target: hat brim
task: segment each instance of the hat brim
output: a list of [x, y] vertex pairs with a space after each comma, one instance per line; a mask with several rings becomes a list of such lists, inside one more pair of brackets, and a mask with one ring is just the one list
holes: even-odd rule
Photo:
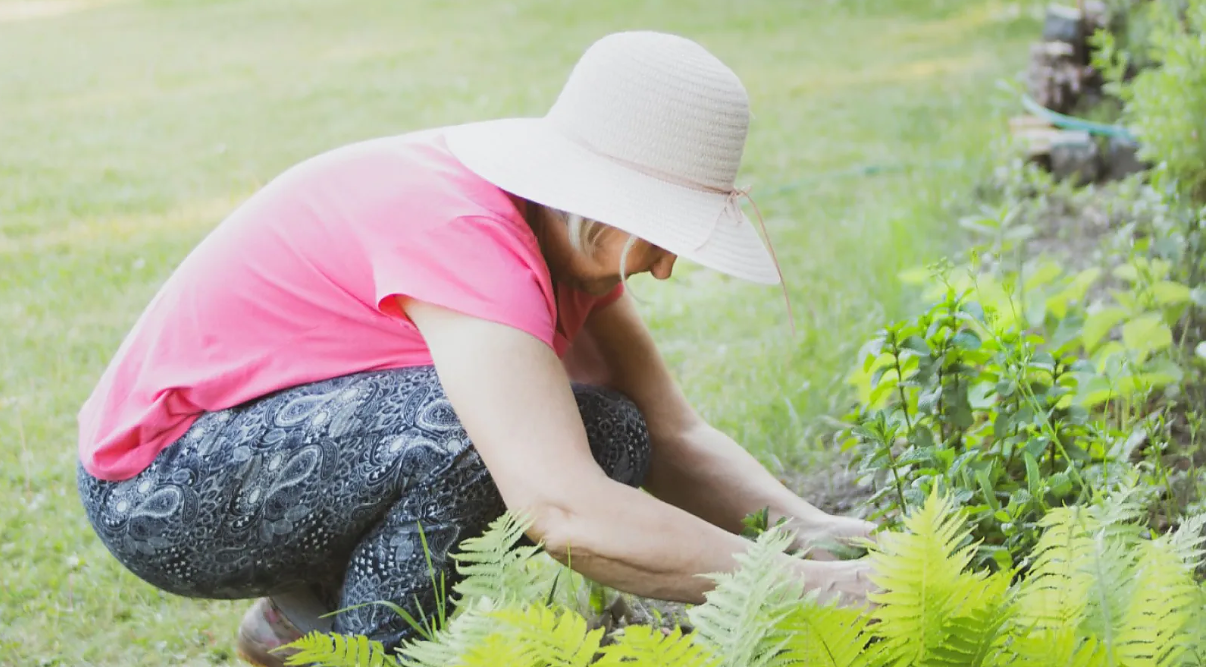
[[781, 278], [773, 260], [753, 224], [727, 194], [693, 189], [651, 176], [601, 156], [563, 136], [542, 118], [509, 118], [461, 125], [445, 129], [446, 142], [454, 156], [479, 176], [506, 191], [542, 205], [571, 212], [633, 234], [682, 258], [735, 277], [767, 285], [779, 284]]

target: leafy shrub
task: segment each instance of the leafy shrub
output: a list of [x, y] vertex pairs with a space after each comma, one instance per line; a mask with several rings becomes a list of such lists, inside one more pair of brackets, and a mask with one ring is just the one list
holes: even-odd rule
[[[870, 612], [820, 603], [808, 595], [780, 559], [791, 537], [779, 527], [760, 534], [733, 573], [716, 575], [717, 585], [705, 604], [690, 610], [696, 633], [663, 633], [645, 626], [626, 627], [610, 645], [604, 645], [601, 629], [590, 629], [581, 614], [542, 597], [520, 603], [508, 589], [465, 600], [464, 610], [434, 639], [414, 642], [394, 657], [365, 639], [312, 634], [294, 644], [305, 650], [289, 663], [346, 667], [362, 665], [427, 667], [504, 665], [540, 667], [630, 666], [727, 667], [938, 665], [1201, 665], [1206, 647], [1199, 624], [1206, 607], [1206, 591], [1193, 582], [1192, 570], [1201, 559], [1203, 518], [1188, 522], [1176, 533], [1152, 539], [1142, 530], [1132, 488], [1123, 486], [1121, 493], [1100, 497], [1091, 506], [1057, 509], [1043, 517], [1035, 564], [1019, 583], [1010, 583], [1009, 573], [977, 570], [971, 566], [973, 548], [963, 510], [935, 491], [903, 523], [904, 531], [884, 533], [871, 554], [879, 593]], [[499, 583], [523, 580], [534, 555], [527, 553], [480, 565], [518, 571], [491, 580]], [[492, 528], [497, 543], [502, 523]]]
[[1192, 348], [1202, 336], [1192, 314], [1206, 301], [1200, 270], [1204, 211], [1192, 211], [1158, 171], [1149, 184], [1137, 179], [1119, 186], [1112, 201], [1109, 231], [1091, 243], [1101, 254], [1053, 259], [1032, 249], [1051, 245], [1050, 227], [1067, 215], [1067, 200], [1094, 198], [1093, 190], [1074, 191], [1018, 163], [1001, 173], [1002, 206], [959, 222], [976, 237], [967, 262], [957, 267], [947, 262], [905, 274], [906, 280], [924, 286], [929, 309], [918, 316], [887, 327], [861, 349], [852, 377], [859, 403], [837, 435], [874, 488], [874, 514], [891, 522], [908, 513], [937, 486], [967, 506], [980, 548], [978, 558], [1004, 568], [1022, 563], [1036, 542], [1038, 522], [1050, 509], [1083, 501], [1086, 493], [1138, 462], [1144, 475], [1145, 499], [1159, 528], [1176, 521], [1197, 490], [1199, 476], [1192, 459], [1201, 420], [1201, 363], [1193, 360]]
[[[1185, 191], [1200, 201], [1206, 201], [1206, 133], [1201, 122], [1206, 116], [1206, 19], [1206, 0], [1189, 0], [1183, 3], [1160, 0], [1132, 10], [1146, 15], [1138, 22], [1149, 27], [1141, 43], [1129, 43], [1130, 52], [1118, 49], [1111, 33], [1103, 31], [1096, 38], [1097, 53], [1095, 63], [1111, 82], [1107, 89], [1125, 102], [1124, 119], [1141, 141], [1141, 156], [1150, 161], [1163, 163]], [[1125, 80], [1128, 64], [1136, 60], [1155, 63], [1158, 67], [1142, 69], [1130, 82]]]

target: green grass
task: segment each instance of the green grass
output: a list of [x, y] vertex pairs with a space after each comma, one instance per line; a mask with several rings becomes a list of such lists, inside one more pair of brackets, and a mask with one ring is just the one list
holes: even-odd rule
[[[936, 257], [955, 239], [949, 210], [965, 200], [996, 128], [994, 83], [1019, 71], [1038, 27], [991, 4], [967, 1], [617, 0], [591, 3], [382, 0], [245, 0], [46, 3], [0, 0], [0, 475], [0, 665], [201, 665], [226, 663], [242, 604], [188, 601], [160, 594], [123, 571], [94, 538], [79, 509], [74, 485], [75, 413], [127, 329], [178, 260], [239, 201], [287, 166], [314, 153], [361, 138], [496, 116], [544, 113], [581, 50], [593, 39], [617, 29], [650, 28], [680, 32], [703, 42], [744, 77], [756, 113], [742, 181], [753, 185], [790, 285], [799, 333], [791, 339], [780, 294], [684, 266], [670, 285], [634, 280], [649, 321], [688, 394], [705, 414], [767, 460], [808, 450], [817, 417], [842, 405], [841, 378], [863, 336], [907, 307], [908, 296], [893, 278], [900, 269]], [[863, 165], [904, 163], [918, 167], [872, 177], [831, 174]], [[950, 158], [967, 158], [964, 169], [939, 168]], [[30, 7], [58, 10], [23, 19]]]

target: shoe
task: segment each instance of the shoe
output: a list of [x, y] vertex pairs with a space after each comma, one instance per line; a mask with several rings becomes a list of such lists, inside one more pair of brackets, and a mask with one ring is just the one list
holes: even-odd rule
[[273, 651], [302, 637], [303, 633], [289, 621], [273, 601], [268, 598], [259, 598], [244, 615], [237, 634], [236, 650], [240, 659], [258, 667], [285, 667], [288, 656], [296, 654], [297, 650]]

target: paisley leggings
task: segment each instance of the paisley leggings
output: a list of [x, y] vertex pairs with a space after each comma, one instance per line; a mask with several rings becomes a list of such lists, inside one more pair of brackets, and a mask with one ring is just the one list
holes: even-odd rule
[[[418, 618], [430, 615], [437, 600], [417, 526], [421, 526], [434, 567], [444, 572], [449, 591], [457, 576], [449, 554], [462, 540], [477, 535], [505, 510], [500, 494], [448, 402], [432, 366], [355, 374], [288, 389], [230, 409], [204, 414], [181, 439], [164, 450], [142, 474], [123, 482], [104, 482], [79, 469], [79, 490], [88, 518], [105, 546], [129, 571], [156, 587], [181, 596], [216, 599], [252, 598], [305, 587], [317, 592], [329, 610], [378, 601], [393, 601]], [[635, 405], [617, 393], [586, 385], [573, 386], [595, 460], [615, 480], [637, 487], [643, 480], [649, 463], [649, 440], [644, 420]], [[413, 636], [413, 630], [394, 612], [380, 605], [368, 605], [335, 617], [334, 632], [364, 634], [391, 647]]]

